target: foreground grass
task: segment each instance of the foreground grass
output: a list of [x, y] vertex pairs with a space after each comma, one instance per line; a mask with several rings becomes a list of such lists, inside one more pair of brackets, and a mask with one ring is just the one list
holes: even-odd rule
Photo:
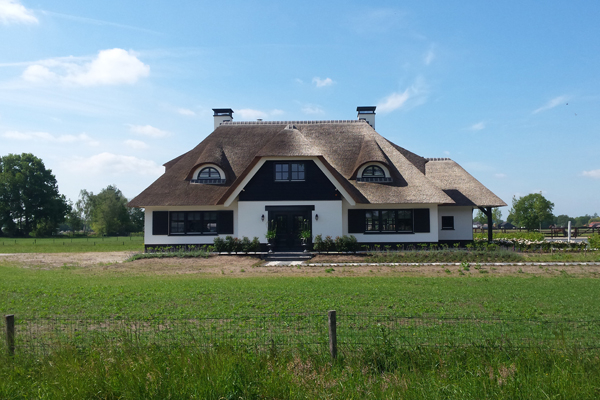
[[425, 348], [408, 350], [383, 345], [346, 351], [332, 364], [324, 350], [280, 350], [262, 351], [219, 348], [210, 351], [191, 348], [138, 348], [126, 345], [116, 346], [99, 346], [87, 349], [65, 348], [55, 354], [43, 357], [18, 356], [13, 359], [0, 355], [0, 398], [21, 399], [41, 398], [48, 399], [82, 398], [91, 399], [162, 399], [175, 398], [204, 399], [256, 399], [261, 398], [306, 399], [340, 398], [345, 399], [384, 399], [399, 398], [422, 399], [540, 399], [544, 398], [579, 399], [597, 398], [600, 385], [599, 350], [578, 351], [571, 349], [485, 349], [471, 348], [443, 349]]
[[144, 251], [144, 241], [142, 236], [122, 236], [120, 237], [79, 237], [73, 238], [67, 237], [45, 238], [21, 238], [17, 239], [0, 237], [0, 253], [53, 253], [76, 252], [101, 252], [124, 251]]
[[122, 273], [116, 268], [82, 268], [74, 267], [46, 270], [9, 265], [0, 261], [0, 313], [12, 313], [19, 317], [64, 315], [129, 317], [142, 319], [154, 316], [168, 316], [190, 318], [208, 316], [227, 317], [241, 314], [299, 312], [321, 313], [334, 308], [341, 313], [388, 313], [416, 316], [428, 315], [451, 316], [489, 316], [515, 318], [539, 318], [596, 319], [600, 313], [600, 286], [595, 278], [572, 278], [567, 272], [555, 277], [542, 277], [523, 275], [506, 277], [485, 275], [430, 277], [401, 277], [387, 276], [339, 277], [334, 274], [323, 277], [236, 277], [205, 275], [200, 272], [178, 275], [156, 275], [152, 273]]

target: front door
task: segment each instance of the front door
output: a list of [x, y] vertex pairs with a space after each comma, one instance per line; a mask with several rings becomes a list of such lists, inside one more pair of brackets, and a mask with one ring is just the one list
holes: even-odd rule
[[302, 241], [300, 237], [301, 230], [311, 230], [311, 211], [307, 210], [300, 210], [298, 211], [274, 211], [270, 213], [271, 226], [274, 224], [276, 230], [275, 247], [275, 251], [299, 251], [303, 250]]

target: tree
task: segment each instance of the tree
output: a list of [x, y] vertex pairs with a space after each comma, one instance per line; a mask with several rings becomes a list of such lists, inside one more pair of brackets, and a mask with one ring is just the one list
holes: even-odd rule
[[[499, 224], [503, 222], [501, 218], [502, 217], [502, 213], [500, 209], [498, 208], [493, 208], [492, 211], [492, 216], [493, 224], [497, 226]], [[476, 215], [473, 220], [482, 224], [483, 225], [488, 223], [488, 220], [486, 215], [480, 210], [478, 210]]]
[[587, 214], [586, 215], [580, 216], [575, 218], [574, 225], [575, 226], [579, 227], [587, 225], [592, 218], [593, 217]]
[[127, 199], [115, 185], [110, 185], [102, 190], [96, 195], [83, 189], [80, 193], [80, 198], [76, 204], [76, 208], [80, 213], [82, 220], [98, 234], [103, 235], [114, 235], [143, 230], [144, 219], [143, 210], [127, 208]]
[[552, 212], [554, 204], [548, 200], [540, 193], [534, 193], [519, 198], [513, 197], [512, 207], [510, 213], [511, 218], [517, 226], [522, 226], [530, 230], [538, 228], [543, 224], [551, 223], [554, 218]]
[[37, 236], [49, 235], [55, 232], [60, 222], [64, 221], [65, 216], [70, 208], [64, 196], [59, 194], [56, 179], [51, 170], [45, 168], [42, 160], [29, 153], [24, 153], [20, 155], [10, 154], [0, 158], [0, 225], [9, 236], [33, 234]]
[[559, 227], [566, 227], [568, 226], [568, 222], [571, 221], [572, 225], [575, 226], [574, 221], [575, 223], [575, 219], [566, 215], [560, 215], [555, 218], [554, 223]]
[[73, 205], [71, 201], [69, 202], [71, 209], [66, 217], [66, 223], [69, 227], [69, 229], [73, 232], [82, 230], [84, 224], [81, 212], [77, 207]]

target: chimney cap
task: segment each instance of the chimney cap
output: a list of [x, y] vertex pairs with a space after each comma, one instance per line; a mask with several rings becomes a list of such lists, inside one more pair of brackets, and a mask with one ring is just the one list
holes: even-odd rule
[[230, 108], [213, 108], [214, 114], [213, 116], [226, 116], [224, 115], [233, 116], [231, 115], [235, 112]]
[[358, 113], [361, 114], [375, 114], [376, 106], [358, 106], [357, 109]]

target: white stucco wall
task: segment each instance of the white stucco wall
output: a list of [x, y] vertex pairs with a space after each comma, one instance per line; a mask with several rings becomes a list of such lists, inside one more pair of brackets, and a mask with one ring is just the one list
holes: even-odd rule
[[430, 233], [398, 234], [365, 234], [351, 233], [356, 237], [359, 242], [369, 243], [386, 242], [411, 242], [415, 243], [438, 242], [439, 221], [438, 223], [438, 205], [430, 204], [364, 204], [353, 206], [342, 200], [343, 234], [348, 234], [348, 209], [404, 209], [429, 208], [430, 212]]
[[216, 236], [224, 237], [229, 235], [152, 235], [152, 211], [216, 211], [233, 210], [234, 214], [234, 234], [230, 236], [237, 236], [238, 228], [238, 204], [236, 200], [229, 207], [219, 206], [189, 206], [167, 207], [149, 207], [145, 208], [145, 228], [144, 241], [146, 245], [164, 245], [191, 244], [212, 244]]
[[[473, 208], [469, 206], [467, 207], [439, 206], [438, 211], [439, 240], [473, 240], [472, 218]], [[442, 216], [454, 216], [454, 230], [441, 230], [441, 220]]]
[[[312, 213], [312, 229], [313, 237], [321, 233], [324, 237], [329, 235], [333, 237], [342, 235], [342, 208], [341, 201], [241, 201], [237, 203], [238, 214], [239, 237], [247, 236], [251, 239], [256, 236], [260, 239], [261, 243], [267, 243], [265, 236], [268, 228], [268, 213], [265, 209], [266, 206], [310, 206], [314, 205], [315, 209]], [[315, 214], [318, 214], [319, 219], [315, 220]], [[264, 221], [261, 221], [261, 215], [265, 216]]]

